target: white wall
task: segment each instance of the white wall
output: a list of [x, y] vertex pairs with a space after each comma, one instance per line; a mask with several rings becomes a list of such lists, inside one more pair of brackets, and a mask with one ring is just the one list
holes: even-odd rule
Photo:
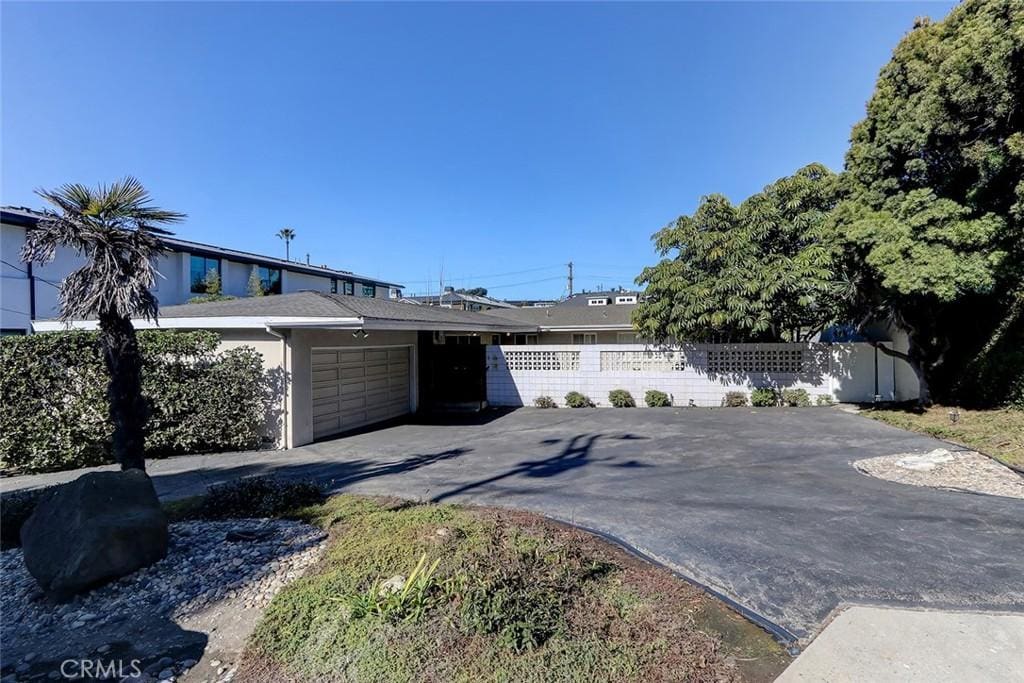
[[[329, 293], [331, 286], [331, 278], [311, 275], [302, 273], [283, 271], [282, 293], [286, 293], [295, 292], [303, 290], [309, 290]], [[339, 281], [339, 290], [341, 285]]]
[[0, 256], [4, 263], [0, 263], [0, 328], [15, 330], [28, 330], [30, 326], [29, 305], [29, 286], [24, 264], [20, 261], [20, 252], [24, 239], [24, 229], [15, 225], [0, 224]]
[[153, 292], [161, 306], [168, 306], [184, 303], [192, 296], [190, 292], [190, 264], [188, 255], [177, 252], [166, 252], [157, 258], [157, 268], [158, 274]]
[[[641, 405], [646, 390], [655, 389], [671, 394], [675, 405], [719, 406], [728, 390], [749, 392], [755, 387], [804, 388], [815, 402], [817, 395], [827, 395], [840, 402], [871, 402], [875, 392], [875, 349], [867, 344], [806, 344], [686, 345], [668, 352], [639, 344], [601, 344], [591, 345], [488, 346], [487, 351], [488, 379], [488, 401], [493, 405], [512, 406], [531, 405], [538, 396], [550, 396], [560, 404], [569, 391], [580, 391], [601, 405], [608, 405], [608, 391], [620, 388], [628, 390]], [[802, 372], [721, 372], [709, 368], [709, 352], [764, 353], [770, 358], [792, 358], [792, 353], [800, 353]], [[891, 357], [878, 353], [878, 391], [883, 400], [891, 400], [902, 392], [893, 383], [898, 376]], [[606, 366], [602, 370], [602, 353], [615, 354], [628, 351], [630, 356], [606, 355]], [[523, 369], [523, 363], [534, 365], [536, 369]], [[798, 367], [783, 360], [780, 366]], [[618, 370], [610, 368], [620, 358]]]
[[[30, 305], [29, 287], [26, 272], [28, 265], [21, 262], [20, 251], [25, 238], [25, 227], [2, 223], [2, 237], [0, 241], [0, 256], [13, 266], [3, 265], [0, 297], [3, 301], [3, 309], [11, 309], [0, 311], [0, 328], [22, 328], [27, 330], [31, 327], [26, 320]], [[37, 280], [35, 290], [36, 319], [53, 318], [59, 316], [59, 287], [64, 278], [83, 264], [84, 260], [69, 249], [57, 249], [56, 258], [50, 264], [33, 266], [33, 273]]]

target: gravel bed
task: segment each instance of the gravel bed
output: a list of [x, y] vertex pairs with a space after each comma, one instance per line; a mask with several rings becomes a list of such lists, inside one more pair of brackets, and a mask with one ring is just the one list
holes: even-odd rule
[[962, 490], [986, 494], [1024, 499], [1024, 477], [999, 463], [975, 451], [952, 451], [941, 448], [922, 454], [906, 453], [859, 460], [853, 463], [858, 470], [870, 476], [909, 485]]
[[[49, 602], [26, 570], [20, 548], [0, 553], [0, 638], [3, 642], [2, 683], [19, 680], [60, 679], [54, 664], [68, 658], [100, 658], [128, 652], [142, 659], [144, 672], [128, 681], [174, 681], [195, 666], [202, 653], [189, 657], [173, 634], [186, 632], [177, 626], [201, 615], [208, 621], [222, 610], [239, 612], [263, 608], [281, 588], [319, 558], [326, 535], [321, 529], [294, 521], [263, 519], [221, 521], [190, 521], [170, 525], [169, 555], [160, 562], [60, 605]], [[234, 670], [219, 663], [206, 675], [213, 680], [229, 680]]]

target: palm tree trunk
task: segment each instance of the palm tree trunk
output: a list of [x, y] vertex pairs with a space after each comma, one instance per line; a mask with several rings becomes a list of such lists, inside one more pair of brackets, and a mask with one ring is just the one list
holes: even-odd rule
[[114, 426], [112, 450], [113, 457], [121, 466], [122, 470], [135, 469], [145, 470], [144, 449], [144, 429], [148, 414], [148, 408], [142, 395], [141, 374], [142, 364], [135, 330], [129, 318], [108, 314], [100, 316], [101, 346], [109, 378], [107, 393], [109, 405], [109, 416]]

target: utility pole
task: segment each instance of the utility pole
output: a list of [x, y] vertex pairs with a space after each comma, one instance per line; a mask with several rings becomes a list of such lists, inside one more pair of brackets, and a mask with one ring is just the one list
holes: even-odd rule
[[574, 265], [572, 261], [567, 264], [568, 268], [568, 296], [571, 298], [574, 292], [573, 287], [573, 273]]

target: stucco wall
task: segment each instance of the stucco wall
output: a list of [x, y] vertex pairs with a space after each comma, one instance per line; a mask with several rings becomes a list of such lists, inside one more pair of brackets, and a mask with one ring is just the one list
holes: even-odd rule
[[330, 292], [331, 284], [331, 277], [322, 277], [299, 273], [284, 271], [283, 276], [282, 291], [286, 293], [304, 290], [309, 290], [323, 292]]

